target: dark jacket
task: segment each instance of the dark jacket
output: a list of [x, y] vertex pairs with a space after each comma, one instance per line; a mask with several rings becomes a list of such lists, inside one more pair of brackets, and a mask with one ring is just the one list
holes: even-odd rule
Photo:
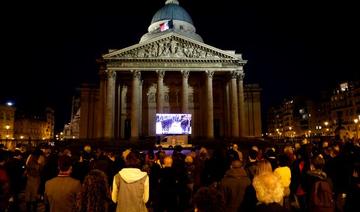
[[280, 205], [281, 204], [275, 203], [272, 203], [268, 204], [260, 204], [256, 206], [256, 212], [287, 212], [290, 210], [288, 210]]
[[239, 208], [243, 201], [246, 189], [251, 183], [250, 179], [247, 174], [244, 168], [235, 168], [233, 169], [229, 169], [226, 173], [224, 177], [221, 181], [221, 189], [223, 193], [224, 194], [226, 211], [230, 212], [237, 211], [238, 211]]

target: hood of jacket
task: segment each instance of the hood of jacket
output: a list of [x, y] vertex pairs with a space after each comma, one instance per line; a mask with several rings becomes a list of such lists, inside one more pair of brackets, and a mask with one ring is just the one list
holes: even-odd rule
[[134, 168], [123, 168], [119, 173], [122, 179], [127, 183], [132, 183], [137, 181], [141, 179], [147, 175], [147, 173], [146, 172], [142, 172], [140, 169]]
[[232, 168], [228, 170], [225, 175], [227, 177], [231, 177], [235, 178], [246, 177], [248, 176], [245, 170], [243, 169], [245, 168], [236, 168], [234, 169]]
[[312, 171], [308, 171], [308, 175], [312, 176], [313, 177], [318, 178], [322, 180], [326, 180], [327, 178], [327, 177], [326, 173], [320, 170], [310, 170]]

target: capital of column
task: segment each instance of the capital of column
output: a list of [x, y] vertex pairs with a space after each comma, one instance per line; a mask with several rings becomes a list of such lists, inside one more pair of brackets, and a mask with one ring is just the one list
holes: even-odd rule
[[240, 72], [238, 71], [231, 71], [230, 74], [231, 74], [231, 78], [234, 79], [238, 78]]
[[157, 73], [159, 78], [163, 79], [165, 75], [165, 71], [161, 70], [157, 70], [156, 73]]
[[241, 72], [239, 72], [238, 77], [239, 80], [242, 81], [243, 81], [245, 77], [245, 73]]
[[208, 70], [204, 72], [207, 74], [208, 78], [213, 78], [214, 72], [215, 71], [212, 71]]
[[132, 70], [131, 72], [133, 73], [133, 77], [140, 80], [141, 76], [141, 72], [138, 70]]
[[188, 79], [190, 71], [182, 70], [181, 69], [181, 73], [183, 77], [183, 78]]
[[112, 79], [116, 77], [116, 72], [113, 70], [106, 70], [107, 77], [108, 79]]

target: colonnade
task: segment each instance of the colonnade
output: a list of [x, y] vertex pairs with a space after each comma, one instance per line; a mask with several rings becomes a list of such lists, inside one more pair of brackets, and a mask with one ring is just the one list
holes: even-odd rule
[[[115, 134], [115, 108], [116, 102], [115, 98], [116, 84], [116, 71], [112, 70], [103, 70], [105, 74], [105, 77], [101, 77], [100, 87], [99, 108], [103, 113], [99, 120], [100, 126], [100, 137], [109, 138], [114, 138]], [[244, 74], [242, 69], [229, 71], [231, 77], [230, 82], [230, 113], [231, 136], [236, 137], [243, 136], [243, 127], [245, 123], [244, 114], [244, 93], [243, 84]], [[130, 116], [131, 120], [131, 138], [134, 139], [138, 138], [141, 130], [141, 99], [142, 91], [141, 70], [131, 70], [132, 75], [131, 98], [131, 112]], [[206, 70], [205, 88], [206, 96], [206, 137], [210, 138], [210, 139], [214, 137], [214, 129], [213, 125], [214, 121], [214, 113], [213, 78], [215, 71], [210, 70]], [[164, 78], [167, 71], [161, 70], [156, 70], [157, 76], [156, 113], [163, 113], [164, 105]], [[187, 70], [181, 70], [182, 77], [181, 110], [182, 113], [189, 113], [189, 103], [188, 99], [189, 93], [189, 86], [188, 81], [191, 71]], [[122, 117], [125, 109], [121, 106], [118, 116]], [[125, 93], [121, 92], [121, 101], [125, 101], [124, 94]], [[101, 126], [105, 126], [102, 130]]]

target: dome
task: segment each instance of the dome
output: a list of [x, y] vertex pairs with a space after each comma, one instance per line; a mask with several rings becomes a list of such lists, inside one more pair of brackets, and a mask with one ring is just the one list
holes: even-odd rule
[[153, 23], [164, 20], [178, 20], [186, 22], [193, 24], [192, 20], [189, 14], [180, 6], [179, 6], [177, 1], [175, 0], [168, 0], [166, 3], [166, 5], [156, 12], [152, 19], [151, 23]]
[[[193, 39], [198, 41], [203, 42], [201, 36], [196, 33], [196, 29], [193, 24], [192, 20], [190, 16], [179, 4], [178, 0], [167, 0], [164, 7], [157, 11], [153, 17], [150, 25], [148, 28], [148, 32], [141, 37], [140, 42], [141, 43], [148, 40], [165, 34], [170, 32], [174, 32]], [[170, 20], [171, 26], [169, 26], [164, 30], [159, 27], [165, 23], [169, 23]]]

